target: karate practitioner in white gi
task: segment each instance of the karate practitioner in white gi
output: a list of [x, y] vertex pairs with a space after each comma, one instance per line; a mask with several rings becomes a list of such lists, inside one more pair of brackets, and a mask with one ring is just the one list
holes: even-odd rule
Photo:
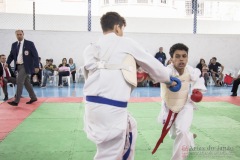
[[193, 99], [189, 96], [190, 90], [197, 89], [202, 92], [207, 90], [204, 84], [204, 80], [200, 75], [201, 73], [199, 69], [192, 67], [188, 65], [188, 46], [180, 43], [173, 45], [170, 49], [170, 53], [172, 64], [167, 66], [169, 74], [180, 79], [181, 83], [181, 89], [177, 92], [172, 92], [166, 88], [166, 84], [161, 84], [161, 96], [163, 100], [162, 103], [162, 107], [161, 112], [159, 116], [159, 121], [165, 124], [170, 109], [173, 113], [168, 126], [169, 128], [174, 118], [174, 113], [178, 113], [176, 118], [170, 130], [170, 137], [174, 140], [173, 151], [171, 160], [183, 160], [187, 158], [190, 147], [194, 147], [194, 139], [197, 135], [190, 132], [190, 128], [192, 123], [193, 115], [193, 111], [196, 107], [193, 101], [194, 101], [196, 95], [192, 95]]
[[133, 160], [134, 156], [135, 144], [137, 136], [137, 125], [135, 120], [128, 112], [126, 107], [131, 94], [131, 92], [137, 83], [136, 76], [136, 63], [144, 69], [155, 82], [164, 82], [169, 83], [174, 86], [174, 82], [170, 81], [170, 77], [165, 67], [160, 63], [151, 55], [147, 53], [143, 47], [130, 38], [123, 37], [123, 31], [126, 24], [125, 19], [115, 12], [108, 12], [101, 17], [101, 25], [103, 32], [103, 34], [97, 42], [88, 46], [84, 52], [84, 70], [86, 79], [84, 87], [85, 106], [84, 127], [87, 137], [95, 143], [97, 147], [97, 152], [93, 160]]

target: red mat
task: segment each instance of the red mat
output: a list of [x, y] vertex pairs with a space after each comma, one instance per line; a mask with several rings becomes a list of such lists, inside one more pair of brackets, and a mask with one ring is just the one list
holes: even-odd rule
[[235, 105], [240, 106], [240, 97], [236, 97], [228, 96], [226, 97], [204, 97], [202, 101], [205, 102], [227, 102]]
[[[27, 104], [25, 103], [31, 99], [28, 98], [22, 98], [18, 106], [12, 106], [5, 102], [1, 104], [0, 105], [0, 140], [4, 139], [8, 134], [10, 132], [13, 130], [26, 118], [35, 110], [39, 107], [44, 100], [45, 99], [38, 99], [38, 101], [31, 104]], [[12, 99], [8, 101], [12, 101], [14, 99]]]

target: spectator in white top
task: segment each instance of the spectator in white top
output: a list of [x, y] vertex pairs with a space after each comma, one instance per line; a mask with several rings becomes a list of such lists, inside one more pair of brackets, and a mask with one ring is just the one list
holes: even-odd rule
[[76, 64], [74, 63], [72, 58], [69, 59], [69, 64], [71, 75], [72, 75], [73, 83], [76, 83], [75, 79], [76, 69]]

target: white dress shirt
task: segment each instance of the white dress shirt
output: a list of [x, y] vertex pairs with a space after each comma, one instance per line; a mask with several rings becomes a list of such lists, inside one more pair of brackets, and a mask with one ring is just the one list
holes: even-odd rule
[[[23, 64], [23, 49], [24, 39], [21, 41], [19, 42], [21, 42], [19, 51], [17, 59], [17, 64]], [[18, 41], [18, 43], [17, 46], [19, 43]]]
[[[3, 77], [6, 77], [5, 66], [5, 64], [3, 63], [1, 63], [3, 68]], [[8, 74], [9, 72], [9, 77], [11, 77], [11, 72], [10, 74], [9, 68], [7, 68]]]

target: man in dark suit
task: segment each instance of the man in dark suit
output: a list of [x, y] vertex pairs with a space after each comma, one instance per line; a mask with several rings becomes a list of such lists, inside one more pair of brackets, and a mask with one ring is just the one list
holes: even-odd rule
[[7, 59], [7, 63], [9, 66], [11, 62], [14, 61], [15, 70], [16, 70], [18, 74], [17, 77], [17, 89], [16, 96], [14, 101], [8, 102], [10, 105], [17, 106], [20, 100], [21, 94], [22, 94], [23, 86], [24, 85], [29, 94], [29, 95], [31, 99], [25, 104], [30, 104], [38, 100], [33, 90], [33, 88], [30, 82], [30, 78], [33, 72], [37, 73], [39, 70], [39, 66], [38, 53], [33, 42], [24, 39], [24, 32], [21, 30], [17, 30], [15, 33], [18, 41], [13, 43], [11, 49], [10, 54]]
[[163, 51], [163, 47], [160, 47], [159, 50], [160, 51], [155, 54], [155, 58], [159, 60], [163, 65], [165, 65], [166, 57], [166, 55]]
[[3, 98], [4, 101], [8, 100], [7, 84], [8, 83], [10, 82], [11, 83], [15, 85], [16, 83], [16, 77], [13, 71], [12, 70], [10, 65], [9, 64], [7, 68], [5, 68], [6, 62], [6, 57], [3, 53], [1, 56], [0, 54], [0, 60], [1, 64], [0, 66], [2, 67], [3, 71], [3, 87], [2, 85], [3, 92], [5, 96], [4, 100]]

